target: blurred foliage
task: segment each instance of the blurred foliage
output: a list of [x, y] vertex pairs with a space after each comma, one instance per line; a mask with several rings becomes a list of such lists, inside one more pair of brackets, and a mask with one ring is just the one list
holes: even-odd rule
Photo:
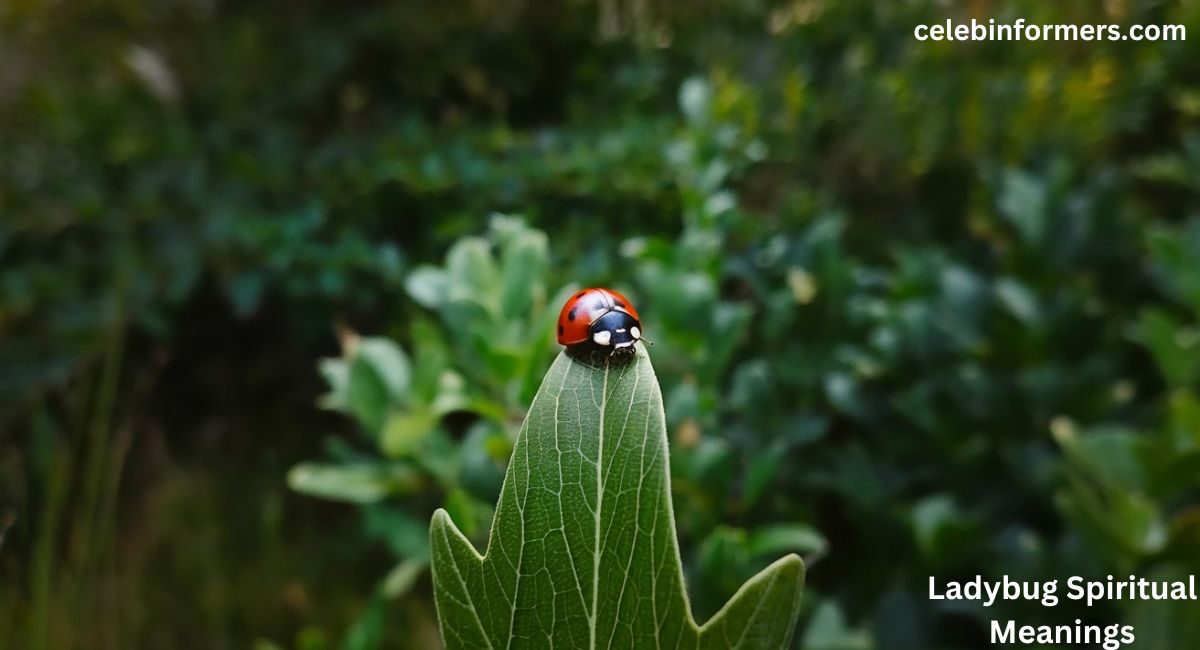
[[1133, 0], [1085, 6], [1017, 0], [965, 3], [724, 0], [684, 6], [657, 2], [446, 2], [418, 8], [399, 3], [28, 2], [0, 9], [0, 311], [0, 646], [26, 648], [423, 648], [432, 641], [424, 526], [439, 504], [482, 540], [513, 434], [554, 350], [551, 323], [565, 291], [598, 283], [622, 289], [639, 305], [666, 400], [678, 525], [694, 606], [703, 617], [771, 556], [794, 549], [810, 560], [801, 648], [978, 648], [989, 620], [1132, 622], [1149, 647], [1184, 647], [1197, 634], [1195, 606], [1002, 604], [989, 609], [925, 600], [927, 578], [1200, 573], [1197, 447], [1200, 437], [1200, 59], [1195, 42], [915, 42], [912, 25], [968, 18], [1045, 23], [1200, 24], [1200, 4]]
[[[411, 325], [420, 343], [415, 362], [389, 338], [363, 338], [352, 332], [343, 332], [343, 357], [323, 360], [320, 368], [332, 390], [322, 400], [324, 406], [353, 416], [372, 445], [370, 453], [356, 450], [339, 439], [330, 440], [332, 463], [303, 463], [292, 469], [288, 481], [296, 491], [361, 505], [366, 533], [390, 547], [399, 562], [381, 584], [381, 595], [394, 598], [407, 592], [429, 563], [428, 521], [431, 508], [444, 504], [460, 523], [463, 532], [485, 546], [494, 505], [521, 421], [538, 386], [536, 371], [547, 366], [554, 349], [553, 328], [559, 305], [571, 293], [569, 287], [548, 301], [545, 281], [549, 255], [545, 235], [527, 228], [515, 219], [497, 216], [492, 220], [491, 239], [472, 237], [459, 240], [448, 253], [445, 267], [417, 267], [408, 278], [407, 287], [415, 300], [439, 313], [452, 345], [430, 321], [417, 321]], [[464, 431], [456, 431], [450, 417], [472, 416]]]

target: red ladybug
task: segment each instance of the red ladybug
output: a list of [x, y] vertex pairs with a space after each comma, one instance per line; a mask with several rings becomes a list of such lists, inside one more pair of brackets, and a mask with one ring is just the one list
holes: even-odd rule
[[642, 340], [640, 320], [635, 309], [629, 300], [619, 293], [608, 288], [588, 288], [575, 293], [563, 306], [557, 322], [557, 341], [571, 349], [608, 349], [610, 353], [631, 352], [636, 341]]

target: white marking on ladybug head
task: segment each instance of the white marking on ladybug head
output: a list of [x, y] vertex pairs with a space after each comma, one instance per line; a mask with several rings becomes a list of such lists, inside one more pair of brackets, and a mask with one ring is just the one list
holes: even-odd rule
[[597, 345], [606, 346], [610, 345], [612, 337], [612, 331], [604, 330], [593, 333], [593, 340]]
[[619, 349], [631, 346], [637, 341], [635, 339], [631, 339], [628, 341], [616, 344], [615, 348]]
[[630, 332], [631, 336], [635, 339], [641, 339], [641, 334], [640, 330], [637, 326], [633, 326], [635, 327], [630, 328]]

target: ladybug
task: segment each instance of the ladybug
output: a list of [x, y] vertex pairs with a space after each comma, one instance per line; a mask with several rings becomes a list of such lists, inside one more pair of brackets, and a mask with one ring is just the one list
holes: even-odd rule
[[629, 300], [619, 293], [610, 289], [597, 287], [584, 289], [576, 293], [564, 303], [557, 322], [557, 342], [570, 350], [583, 351], [607, 351], [611, 354], [632, 352], [634, 343], [642, 339], [640, 321], [635, 309]]

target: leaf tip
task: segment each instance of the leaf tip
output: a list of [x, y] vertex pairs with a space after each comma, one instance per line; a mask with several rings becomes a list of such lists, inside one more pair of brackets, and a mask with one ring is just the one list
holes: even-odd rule
[[448, 525], [453, 527], [453, 522], [447, 511], [443, 508], [437, 508], [431, 517], [430, 528], [435, 529], [440, 528]]
[[438, 564], [438, 553], [440, 549], [453, 553], [467, 552], [481, 562], [483, 557], [468, 538], [454, 522], [452, 518], [444, 508], [438, 508], [431, 517], [429, 533], [431, 546], [433, 550], [433, 564]]
[[[805, 565], [801, 558], [794, 553], [783, 556], [746, 581], [720, 611], [700, 627], [701, 635], [716, 639], [726, 639], [731, 630], [738, 629], [743, 636], [752, 629], [756, 630], [755, 635], [766, 634], [783, 640], [779, 647], [784, 647], [794, 631], [795, 624], [799, 614], [799, 606], [805, 580]], [[777, 614], [756, 621], [765, 608]], [[741, 647], [739, 642], [730, 647]]]
[[777, 560], [772, 566], [782, 575], [789, 576], [793, 576], [802, 583], [806, 575], [806, 566], [802, 558], [798, 554], [790, 553]]
[[785, 584], [794, 584], [797, 590], [802, 589], [806, 575], [806, 566], [802, 558], [794, 553], [790, 553], [778, 559], [754, 576], [749, 582], [765, 579], [780, 581]]

